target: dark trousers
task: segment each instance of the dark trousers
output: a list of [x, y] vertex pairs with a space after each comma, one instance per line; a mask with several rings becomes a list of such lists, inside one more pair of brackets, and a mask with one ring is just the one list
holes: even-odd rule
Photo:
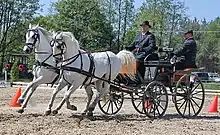
[[185, 66], [184, 61], [180, 61], [182, 62], [177, 62], [175, 66], [175, 69], [178, 70], [184, 70], [185, 68]]
[[142, 61], [137, 61], [136, 64], [136, 68], [139, 73], [144, 80], [145, 71], [145, 69], [144, 62]]

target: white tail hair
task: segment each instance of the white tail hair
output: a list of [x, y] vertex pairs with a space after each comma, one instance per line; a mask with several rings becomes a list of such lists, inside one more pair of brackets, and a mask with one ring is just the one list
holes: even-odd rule
[[134, 79], [134, 75], [136, 74], [136, 68], [134, 68], [134, 64], [136, 60], [134, 54], [132, 52], [125, 50], [120, 51], [117, 55], [121, 60], [122, 64], [122, 68], [124, 66], [126, 66], [127, 70], [127, 73], [126, 74], [132, 79]]

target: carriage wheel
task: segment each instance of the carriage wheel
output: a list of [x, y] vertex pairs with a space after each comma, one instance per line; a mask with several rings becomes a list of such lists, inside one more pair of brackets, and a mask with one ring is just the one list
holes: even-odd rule
[[175, 107], [177, 111], [181, 116], [186, 118], [193, 117], [197, 116], [200, 112], [203, 106], [205, 98], [205, 93], [204, 88], [202, 83], [196, 75], [190, 74], [186, 74], [182, 76], [177, 83], [176, 86], [174, 93], [174, 99]]
[[146, 89], [147, 85], [141, 85], [140, 88], [137, 89], [137, 91], [131, 94], [131, 98], [132, 104], [134, 108], [137, 112], [141, 114], [145, 114], [143, 107], [143, 100], [144, 90]]
[[168, 106], [168, 94], [166, 88], [162, 83], [157, 81], [152, 81], [154, 82], [149, 83], [146, 89], [143, 97], [143, 101], [144, 101], [142, 105], [145, 113], [149, 118], [158, 118], [162, 117], [165, 113]]
[[110, 86], [110, 92], [104, 97], [99, 100], [98, 105], [100, 109], [104, 114], [109, 115], [113, 115], [117, 113], [121, 108], [123, 104], [124, 99], [124, 95], [123, 92], [120, 91], [119, 88], [112, 86]]

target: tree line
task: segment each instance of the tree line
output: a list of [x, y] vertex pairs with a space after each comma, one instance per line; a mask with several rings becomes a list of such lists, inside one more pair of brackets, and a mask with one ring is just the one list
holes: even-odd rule
[[212, 21], [207, 21], [204, 17], [203, 21], [196, 18], [191, 19], [186, 13], [187, 12], [187, 8], [184, 3], [177, 0], [145, 0], [139, 9], [134, 9], [134, 0], [60, 0], [52, 4], [51, 3], [50, 12], [48, 15], [40, 15], [38, 12], [41, 7], [39, 4], [39, 0], [0, 0], [0, 51], [0, 71], [3, 67], [6, 59], [7, 52], [14, 51], [21, 51], [25, 43], [25, 39], [24, 36], [27, 31], [28, 25], [30, 23], [36, 24], [38, 23], [47, 29], [52, 29], [56, 31], [69, 31], [73, 33], [83, 49], [89, 50], [94, 52], [97, 51], [104, 51], [109, 50], [115, 52], [117, 52], [130, 44], [139, 30], [139, 24], [144, 20], [149, 20], [152, 26], [152, 31], [155, 35], [157, 40], [157, 47], [168, 46], [173, 47], [176, 49], [183, 44], [183, 31], [191, 29], [195, 31], [194, 36], [197, 42], [198, 47], [197, 54], [197, 62], [198, 66], [205, 67], [207, 71], [214, 72], [220, 72], [220, 50], [220, 19], [219, 17]]

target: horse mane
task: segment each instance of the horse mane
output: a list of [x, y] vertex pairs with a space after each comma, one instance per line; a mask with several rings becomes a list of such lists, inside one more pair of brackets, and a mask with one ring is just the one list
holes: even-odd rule
[[44, 28], [39, 26], [35, 26], [32, 28], [40, 30], [43, 34], [48, 40], [48, 41], [52, 39], [52, 33], [48, 31]]
[[80, 48], [78, 40], [76, 40], [74, 35], [70, 32], [62, 32], [63, 37], [64, 36], [68, 36], [71, 40], [76, 46], [79, 50]]

